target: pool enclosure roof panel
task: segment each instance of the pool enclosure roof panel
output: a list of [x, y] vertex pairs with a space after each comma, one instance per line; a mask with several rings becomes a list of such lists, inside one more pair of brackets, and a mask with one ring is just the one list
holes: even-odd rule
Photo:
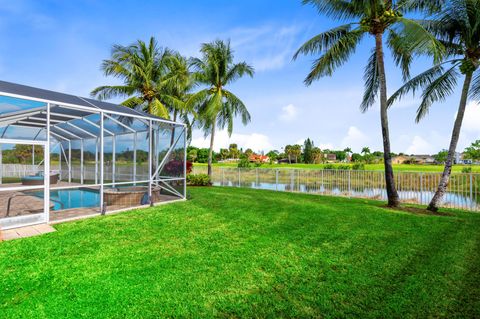
[[[8, 94], [26, 99], [31, 98], [48, 102], [59, 105], [73, 105], [93, 110], [91, 112], [97, 112], [100, 110], [107, 112], [121, 113], [126, 116], [141, 117], [157, 120], [171, 122], [170, 120], [162, 118], [140, 111], [115, 104], [88, 98], [42, 89], [4, 81], [0, 81], [0, 95], [4, 94]], [[75, 110], [69, 110], [67, 114], [74, 114]], [[80, 117], [86, 114], [79, 114], [82, 112], [76, 111]]]

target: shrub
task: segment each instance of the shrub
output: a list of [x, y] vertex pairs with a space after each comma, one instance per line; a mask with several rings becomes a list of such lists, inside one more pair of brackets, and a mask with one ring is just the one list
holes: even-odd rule
[[238, 163], [238, 168], [248, 168], [252, 165], [251, 164], [248, 159], [249, 158], [243, 157], [242, 157]]
[[472, 167], [463, 167], [462, 169], [462, 173], [471, 173], [472, 171]]
[[354, 163], [351, 168], [353, 169], [351, 170], [365, 170], [365, 165], [362, 163]]
[[350, 170], [351, 168], [351, 166], [347, 164], [340, 164], [342, 165], [338, 165], [337, 168], [339, 170]]
[[187, 177], [187, 185], [194, 186], [210, 186], [212, 185], [210, 177], [206, 174], [188, 174]]
[[329, 170], [334, 169], [335, 169], [335, 165], [331, 164], [325, 164], [323, 167], [323, 169]]

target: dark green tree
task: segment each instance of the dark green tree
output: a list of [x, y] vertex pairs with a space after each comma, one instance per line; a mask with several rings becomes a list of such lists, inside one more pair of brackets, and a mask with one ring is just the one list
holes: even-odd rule
[[308, 138], [304, 141], [303, 150], [303, 157], [304, 163], [310, 164], [313, 163], [313, 159], [312, 150], [314, 146], [314, 145], [313, 141]]

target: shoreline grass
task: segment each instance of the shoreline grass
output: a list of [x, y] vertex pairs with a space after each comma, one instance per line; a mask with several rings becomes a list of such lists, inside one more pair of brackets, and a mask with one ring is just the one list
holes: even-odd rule
[[[423, 165], [419, 164], [393, 164], [394, 171], [399, 172], [442, 172], [444, 167], [443, 165], [433, 165], [427, 164]], [[281, 164], [270, 164], [262, 164], [259, 168], [271, 169], [274, 168], [307, 169], [323, 169], [326, 164], [307, 164], [299, 163], [287, 164], [289, 163]], [[480, 173], [480, 165], [453, 165], [452, 170], [453, 173], [461, 173], [463, 168], [467, 167], [471, 167], [473, 173]], [[365, 170], [377, 170], [384, 171], [384, 164], [365, 164]], [[224, 167], [237, 167], [237, 163], [214, 163], [213, 166]], [[195, 167], [205, 167], [208, 165], [205, 163], [194, 163]], [[344, 163], [334, 163], [329, 165], [339, 166], [342, 165], [347, 165]]]

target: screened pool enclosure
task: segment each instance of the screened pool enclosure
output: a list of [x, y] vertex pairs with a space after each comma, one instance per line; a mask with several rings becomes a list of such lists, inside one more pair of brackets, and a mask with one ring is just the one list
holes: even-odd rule
[[113, 104], [86, 98], [0, 81], [0, 230], [34, 224], [80, 218], [89, 215], [103, 214], [129, 208], [156, 204], [185, 198], [186, 190], [186, 134], [184, 125], [136, 110]]

